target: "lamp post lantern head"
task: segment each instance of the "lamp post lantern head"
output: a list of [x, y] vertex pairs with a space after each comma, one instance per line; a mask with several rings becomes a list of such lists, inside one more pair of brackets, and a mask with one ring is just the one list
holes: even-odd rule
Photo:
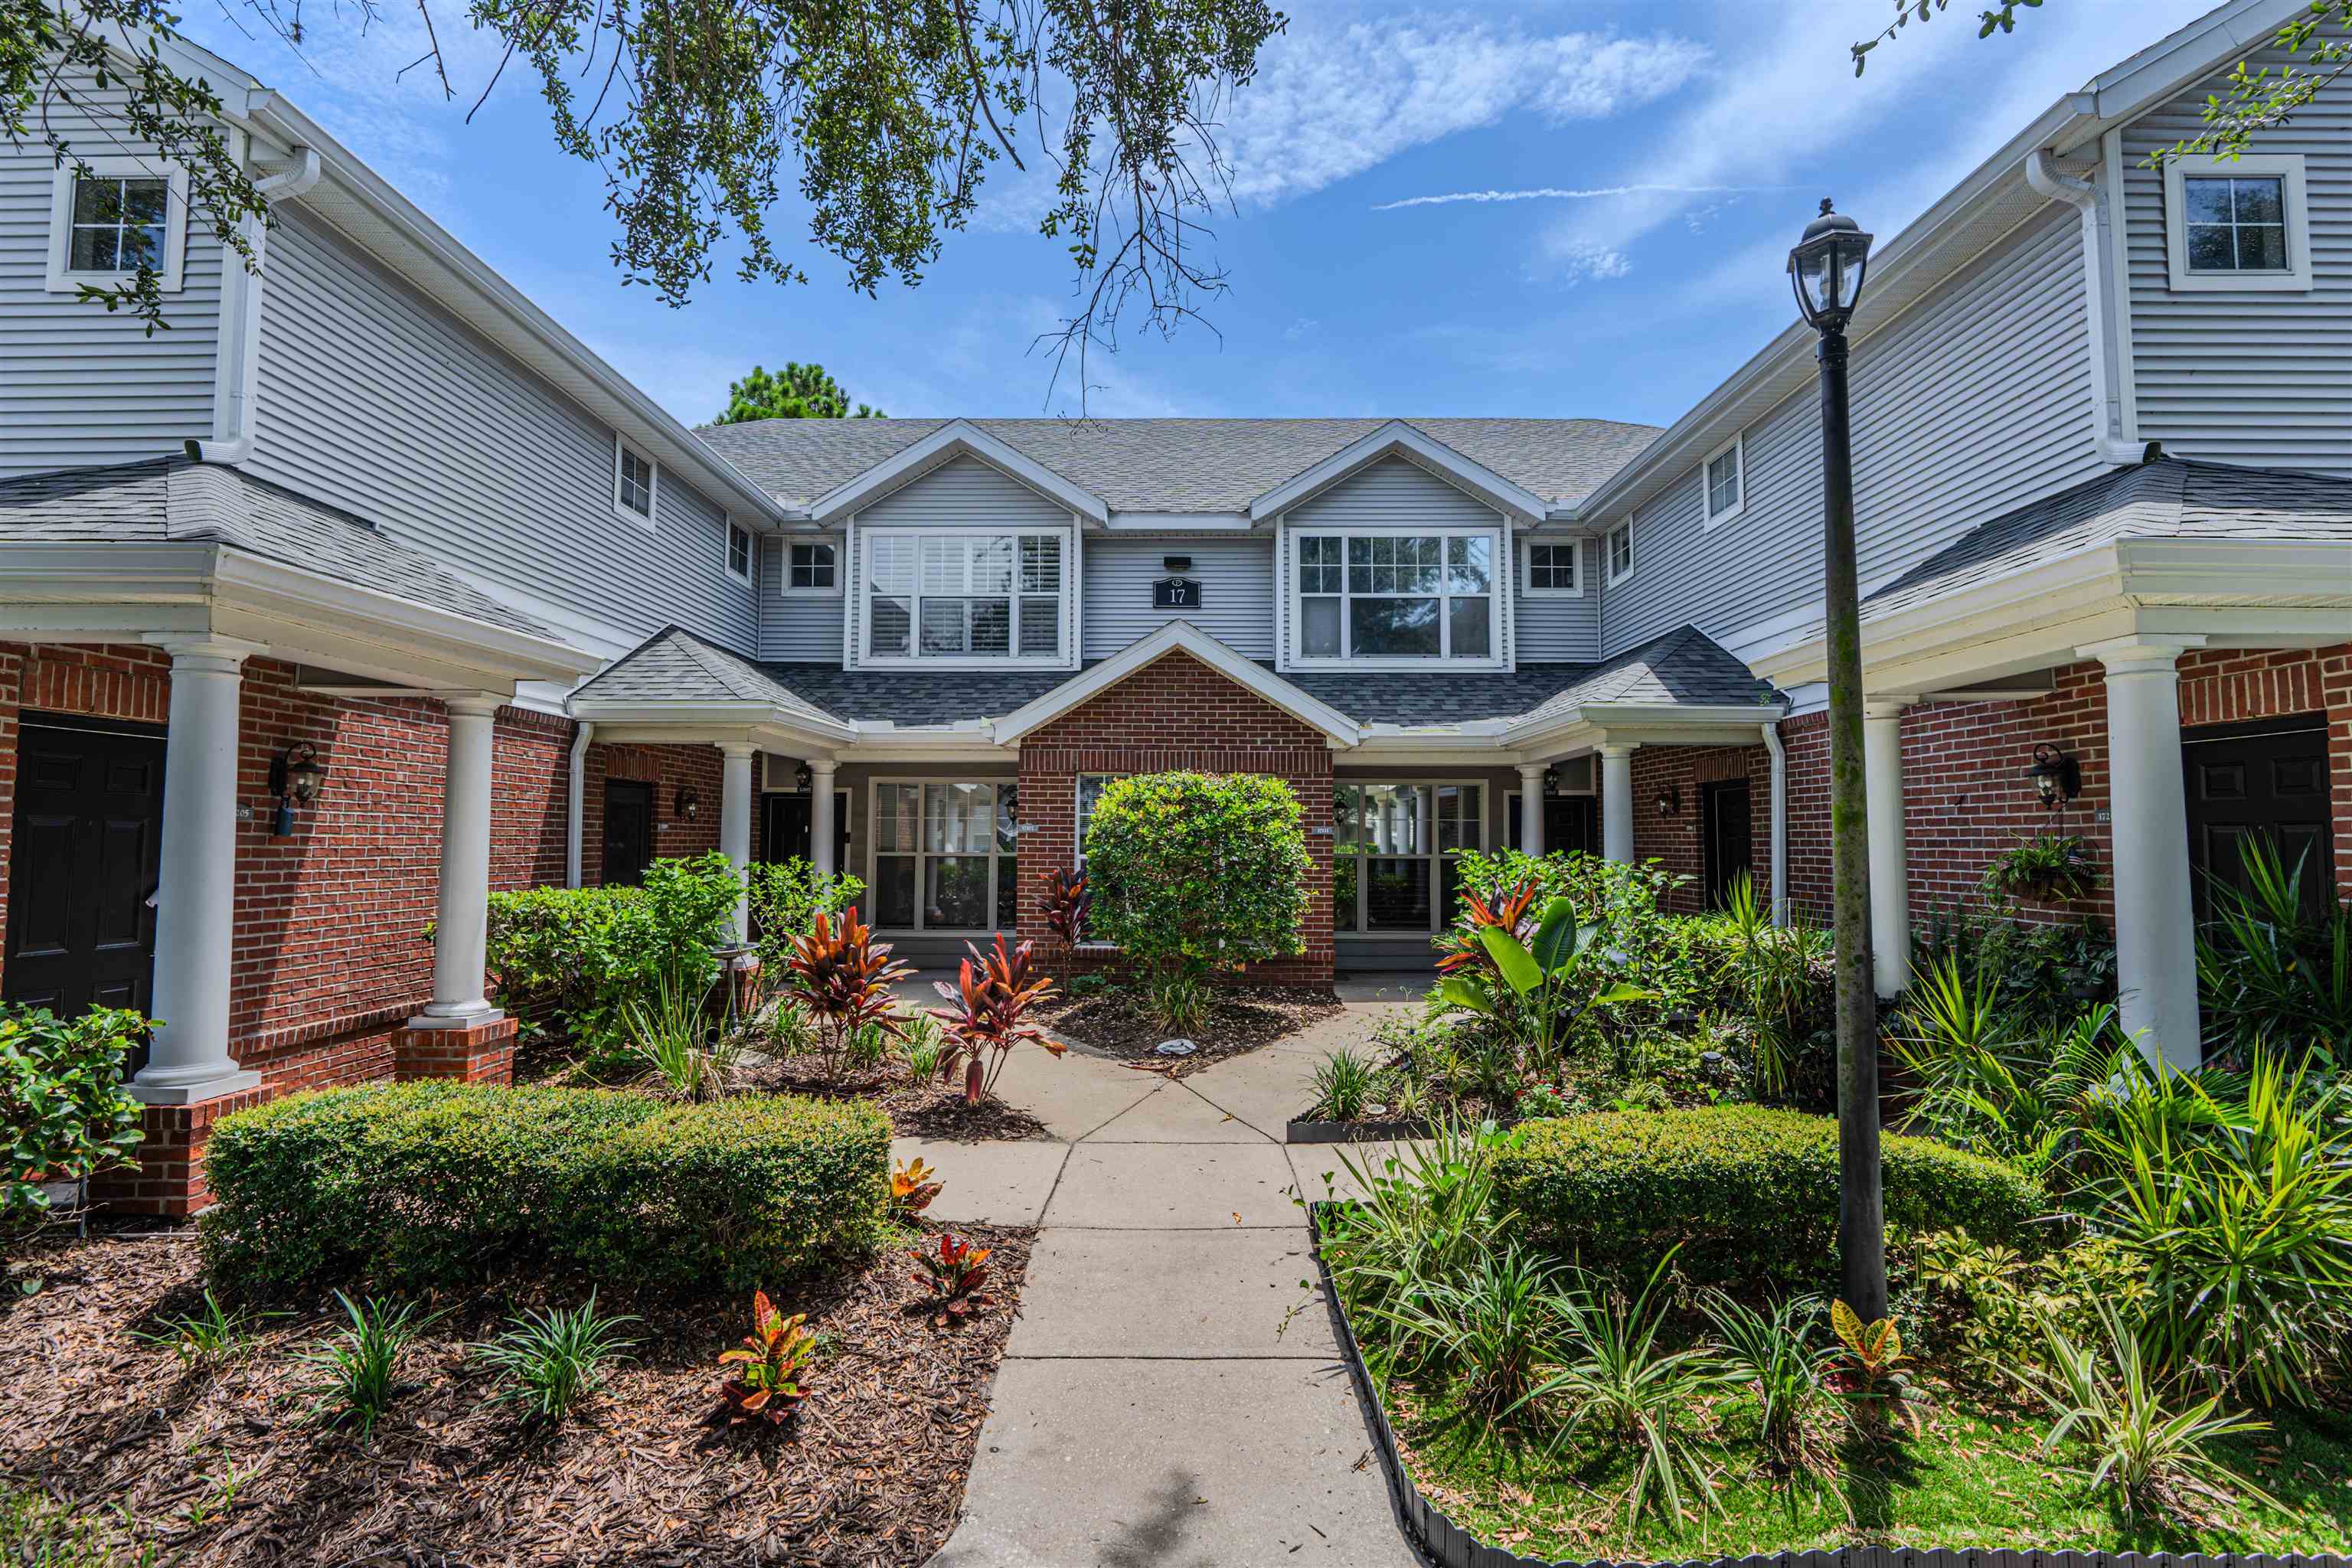
[[1789, 269], [1799, 306], [1808, 324], [1819, 331], [1843, 329], [1853, 314], [1861, 295], [1872, 238], [1852, 218], [1833, 212], [1831, 198], [1823, 197], [1820, 215], [1808, 225], [1799, 245], [1790, 252]]

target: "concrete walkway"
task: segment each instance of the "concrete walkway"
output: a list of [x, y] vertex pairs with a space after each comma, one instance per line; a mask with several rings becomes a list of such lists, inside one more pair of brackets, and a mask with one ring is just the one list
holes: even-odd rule
[[1053, 1141], [976, 1145], [900, 1140], [899, 1155], [919, 1154], [940, 1168], [947, 1187], [929, 1213], [937, 1220], [1040, 1226], [1022, 1301], [969, 1483], [961, 1523], [933, 1568], [1225, 1568], [1318, 1563], [1361, 1568], [1409, 1568], [1419, 1561], [1402, 1539], [1322, 1301], [1300, 1289], [1315, 1271], [1294, 1190], [1319, 1198], [1331, 1151], [1281, 1143], [1284, 1122], [1307, 1105], [1313, 1063], [1339, 1042], [1362, 1039], [1394, 1002], [1351, 1002], [1348, 1013], [1286, 1042], [1172, 1081], [1073, 1051], [1058, 1061], [1033, 1049], [1009, 1061], [999, 1091], [1045, 1121]]

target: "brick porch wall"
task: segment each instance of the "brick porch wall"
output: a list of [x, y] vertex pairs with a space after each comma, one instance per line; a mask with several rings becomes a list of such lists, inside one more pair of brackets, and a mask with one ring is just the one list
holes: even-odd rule
[[[1631, 757], [1636, 861], [1658, 860], [1664, 869], [1690, 879], [1668, 893], [1664, 908], [1691, 914], [1705, 907], [1704, 862], [1700, 785], [1744, 777], [1748, 782], [1751, 819], [1751, 873], [1761, 899], [1769, 899], [1771, 851], [1769, 827], [1770, 774], [1769, 752], [1759, 746], [1707, 747], [1643, 745]], [[1680, 807], [1673, 816], [1661, 816], [1656, 804], [1660, 792], [1671, 788], [1679, 793]]]
[[[1184, 653], [1172, 651], [1023, 740], [1019, 764], [1020, 816], [1034, 830], [1023, 842], [1018, 923], [1021, 935], [1051, 946], [1044, 926], [1043, 870], [1075, 863], [1076, 778], [1081, 773], [1139, 773], [1181, 770], [1216, 773], [1258, 773], [1282, 778], [1299, 798], [1311, 865], [1303, 955], [1251, 966], [1246, 978], [1263, 984], [1327, 986], [1333, 979], [1332, 877], [1333, 774], [1331, 753], [1325, 736]], [[1086, 968], [1091, 960], [1055, 953], [1057, 965]]]
[[[637, 781], [654, 784], [654, 854], [660, 858], [688, 858], [718, 849], [723, 757], [713, 745], [608, 745], [591, 742], [583, 768], [583, 885], [602, 886], [604, 785], [607, 778]], [[680, 790], [691, 791], [699, 802], [696, 816], [689, 821], [677, 809]], [[753, 825], [755, 854], [761, 828], [755, 775]], [[559, 832], [553, 882], [562, 878], [562, 845]], [[560, 795], [554, 811], [560, 827], [562, 805]], [[564, 744], [569, 745], [570, 727], [566, 725]]]

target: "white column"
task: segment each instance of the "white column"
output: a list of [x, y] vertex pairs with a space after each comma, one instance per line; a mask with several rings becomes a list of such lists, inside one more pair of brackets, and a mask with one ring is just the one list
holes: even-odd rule
[[[752, 769], [758, 748], [749, 742], [725, 742], [718, 743], [722, 754], [722, 784], [719, 826], [719, 848], [734, 867], [739, 876], [749, 878], [752, 805]], [[748, 890], [739, 902], [733, 916], [734, 931], [738, 942], [749, 939], [749, 904]]]
[[1543, 783], [1547, 769], [1542, 763], [1520, 764], [1517, 770], [1521, 781], [1519, 837], [1522, 852], [1531, 856], [1540, 856], [1545, 853]]
[[504, 700], [489, 693], [445, 698], [448, 731], [436, 932], [433, 999], [410, 1026], [424, 1028], [463, 1028], [496, 1021], [502, 1014], [484, 995], [496, 712]]
[[2081, 648], [2083, 656], [2099, 658], [2105, 669], [2118, 987], [2123, 1027], [2152, 1062], [2159, 1058], [2180, 1069], [2201, 1062], [2189, 837], [2179, 716], [2177, 658], [2201, 637], [2157, 639], [2128, 638]]
[[212, 637], [153, 639], [172, 658], [152, 1009], [157, 1020], [147, 1063], [129, 1086], [133, 1096], [146, 1104], [182, 1105], [259, 1086], [260, 1074], [241, 1069], [227, 1051], [234, 920], [241, 666], [257, 646]]
[[1873, 699], [1864, 703], [1864, 744], [1871, 902], [1870, 922], [1875, 992], [1882, 998], [1893, 998], [1908, 984], [1911, 944], [1900, 719], [1906, 703], [1899, 699]]
[[821, 875], [835, 873], [841, 868], [835, 865], [835, 843], [838, 832], [835, 817], [835, 763], [832, 759], [808, 759], [812, 778], [811, 821], [811, 864], [814, 872]]
[[1602, 855], [1607, 859], [1629, 864], [1634, 859], [1634, 805], [1630, 760], [1636, 747], [1630, 744], [1605, 744], [1601, 747], [1601, 807], [1602, 821]]

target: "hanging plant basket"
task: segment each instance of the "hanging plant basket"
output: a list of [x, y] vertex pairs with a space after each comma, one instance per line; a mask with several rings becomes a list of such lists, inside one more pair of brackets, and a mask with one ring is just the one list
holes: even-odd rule
[[2042, 903], [2072, 903], [2091, 897], [2100, 881], [2097, 860], [2090, 844], [2079, 836], [2042, 834], [2020, 842], [1988, 866], [1981, 880], [1986, 892], [2000, 898]]

